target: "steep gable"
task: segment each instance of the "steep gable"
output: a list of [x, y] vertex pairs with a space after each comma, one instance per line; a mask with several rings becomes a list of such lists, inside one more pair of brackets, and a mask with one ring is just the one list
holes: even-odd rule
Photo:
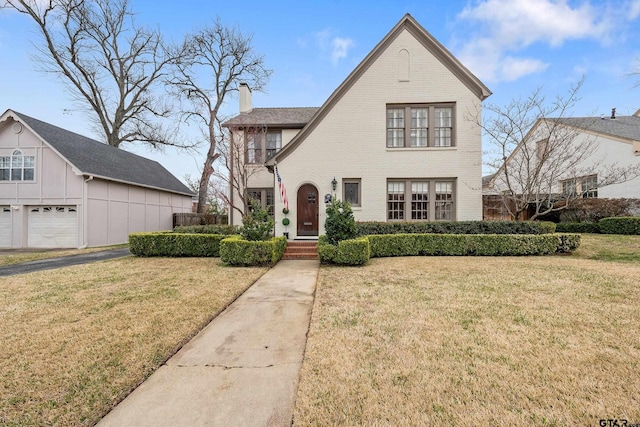
[[69, 131], [15, 111], [7, 110], [0, 118], [0, 122], [12, 117], [25, 125], [51, 147], [70, 164], [82, 174], [89, 175], [116, 181], [135, 184], [147, 187], [169, 191], [180, 194], [191, 195], [191, 191], [173, 175], [157, 162], [111, 146]]
[[491, 95], [491, 91], [463, 65], [440, 43], [417, 22], [410, 14], [406, 14], [350, 74], [345, 80], [332, 94], [313, 117], [294, 139], [288, 144], [275, 156], [266, 163], [269, 167], [285, 158], [303, 141], [311, 134], [316, 127], [362, 76], [400, 35], [407, 31], [451, 73], [481, 101]]

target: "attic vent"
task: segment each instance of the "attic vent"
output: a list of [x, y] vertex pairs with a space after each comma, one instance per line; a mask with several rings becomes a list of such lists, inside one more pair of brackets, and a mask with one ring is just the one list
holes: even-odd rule
[[15, 134], [21, 134], [23, 131], [23, 127], [21, 123], [14, 123], [11, 128], [12, 132]]

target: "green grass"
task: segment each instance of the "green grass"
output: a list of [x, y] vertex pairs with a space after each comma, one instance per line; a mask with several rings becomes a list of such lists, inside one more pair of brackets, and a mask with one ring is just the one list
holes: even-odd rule
[[582, 234], [581, 245], [573, 255], [580, 258], [612, 262], [635, 263], [640, 263], [640, 236], [618, 235], [586, 234]]

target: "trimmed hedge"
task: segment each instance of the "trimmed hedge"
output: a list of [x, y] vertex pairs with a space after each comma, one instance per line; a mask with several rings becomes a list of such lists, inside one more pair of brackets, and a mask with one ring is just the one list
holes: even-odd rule
[[339, 241], [337, 245], [329, 244], [327, 236], [323, 235], [319, 237], [318, 246], [318, 252], [321, 263], [329, 263], [343, 265], [362, 265], [367, 262], [370, 257], [370, 252], [369, 241], [367, 237], [363, 237], [359, 238]]
[[501, 235], [481, 234], [477, 235], [463, 234], [397, 234], [395, 235], [378, 235], [368, 236], [372, 257], [405, 256], [419, 255], [424, 256], [515, 256], [530, 255], [543, 255], [556, 253], [560, 249], [561, 239], [559, 234], [530, 235]]
[[598, 223], [592, 222], [561, 222], [556, 225], [556, 231], [562, 233], [600, 233], [600, 228]]
[[459, 222], [453, 221], [439, 221], [435, 222], [356, 222], [357, 235], [362, 236], [386, 234], [545, 234], [554, 233], [556, 229], [556, 225], [551, 222], [539, 221], [463, 221]]
[[130, 252], [135, 255], [144, 257], [159, 256], [182, 257], [219, 257], [220, 245], [221, 240], [228, 237], [227, 235], [207, 234], [194, 234], [167, 232], [142, 232], [129, 234], [129, 240]]
[[243, 239], [239, 236], [232, 236], [222, 240], [220, 244], [220, 257], [223, 262], [230, 265], [237, 266], [274, 265], [279, 261], [284, 253], [287, 243], [286, 236], [275, 237], [267, 241], [248, 241]]
[[177, 233], [189, 233], [206, 234], [231, 235], [239, 234], [238, 226], [228, 225], [215, 225], [202, 225], [180, 226], [176, 226], [173, 231]]
[[640, 235], [640, 217], [611, 217], [602, 219], [598, 223], [601, 233], [606, 234], [637, 235]]

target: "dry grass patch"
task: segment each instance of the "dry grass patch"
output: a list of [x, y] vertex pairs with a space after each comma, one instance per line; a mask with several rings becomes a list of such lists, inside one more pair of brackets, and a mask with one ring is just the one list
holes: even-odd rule
[[44, 250], [0, 250], [0, 267], [33, 261], [72, 255], [78, 255], [95, 252], [107, 250], [127, 247], [127, 244], [104, 247], [99, 247], [80, 249], [66, 249]]
[[236, 269], [225, 267], [215, 258], [128, 258], [4, 278], [0, 279], [0, 342], [0, 364], [2, 368], [2, 387], [0, 391], [0, 425], [93, 425], [209, 321], [215, 315], [267, 270], [263, 268]]
[[616, 264], [566, 257], [487, 258], [477, 257], [410, 257], [375, 259], [363, 268], [321, 267], [294, 418], [295, 425], [451, 425], [462, 426], [493, 425], [598, 425], [599, 418], [623, 418], [640, 423], [640, 399], [637, 388], [640, 365], [640, 285], [640, 265]]

